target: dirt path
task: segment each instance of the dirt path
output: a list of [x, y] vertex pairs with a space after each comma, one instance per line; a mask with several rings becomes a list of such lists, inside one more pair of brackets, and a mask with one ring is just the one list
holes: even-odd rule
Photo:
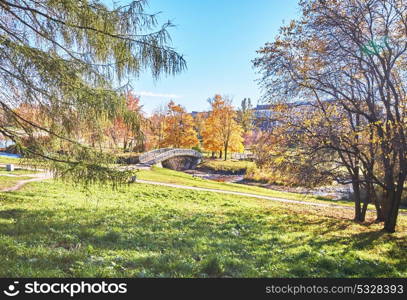
[[40, 181], [52, 178], [52, 174], [48, 173], [39, 173], [35, 174], [23, 175], [26, 177], [28, 176], [33, 178], [21, 180], [17, 182], [14, 186], [5, 188], [0, 191], [2, 192], [7, 192], [16, 191], [23, 187], [26, 184], [32, 182]]
[[[140, 183], [147, 184], [164, 186], [183, 189], [213, 192], [221, 194], [228, 194], [248, 197], [269, 200], [283, 203], [296, 204], [318, 207], [329, 208], [334, 208], [352, 210], [354, 209], [353, 206], [349, 206], [334, 204], [313, 202], [280, 198], [247, 193], [205, 188], [189, 186], [167, 183], [143, 180], [138, 180], [135, 182]], [[32, 182], [40, 181], [52, 178], [52, 174], [48, 173], [40, 173], [36, 174], [32, 174], [33, 178], [19, 181], [14, 186], [2, 189], [1, 192], [17, 191], [26, 184]], [[400, 212], [400, 215], [407, 215], [407, 212]], [[369, 211], [375, 211], [370, 209]]]

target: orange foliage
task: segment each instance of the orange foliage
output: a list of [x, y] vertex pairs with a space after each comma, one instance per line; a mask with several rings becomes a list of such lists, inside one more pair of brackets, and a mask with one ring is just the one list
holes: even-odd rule
[[39, 105], [35, 105], [26, 103], [21, 103], [15, 111], [21, 118], [29, 122], [35, 123], [35, 124], [39, 125], [43, 125], [44, 118]]
[[[125, 151], [128, 147], [133, 146], [135, 140], [138, 133], [133, 130], [132, 126], [126, 123], [123, 117], [117, 117], [113, 122], [113, 124], [108, 131], [115, 145], [117, 146], [121, 145]], [[127, 109], [132, 112], [139, 114], [141, 117], [141, 113], [140, 98], [136, 97], [129, 93], [127, 97]]]
[[154, 149], [162, 148], [163, 146], [164, 139], [165, 117], [165, 113], [162, 111], [157, 111], [153, 113], [153, 114], [145, 123], [144, 136], [145, 134], [145, 150], [148, 151]]
[[215, 95], [213, 102], [211, 104], [212, 110], [209, 116], [205, 121], [203, 131], [202, 129], [203, 145], [204, 149], [212, 152], [223, 151], [226, 159], [228, 151], [235, 152], [241, 152], [244, 150], [242, 134], [242, 128], [236, 123], [236, 113], [232, 106], [228, 103], [219, 95]]
[[165, 119], [163, 147], [186, 148], [190, 148], [198, 145], [199, 141], [198, 141], [196, 132], [194, 129], [194, 124], [192, 116], [186, 112], [184, 108], [180, 105], [176, 105], [172, 100], [168, 105], [168, 111]]

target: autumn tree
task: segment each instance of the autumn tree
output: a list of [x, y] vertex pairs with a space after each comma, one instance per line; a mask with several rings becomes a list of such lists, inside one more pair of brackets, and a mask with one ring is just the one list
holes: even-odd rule
[[196, 132], [194, 129], [193, 119], [191, 115], [186, 112], [185, 108], [180, 105], [176, 105], [173, 101], [169, 101], [168, 107], [167, 114], [165, 118], [163, 147], [186, 148], [190, 148], [198, 145], [199, 141], [198, 141]]
[[146, 137], [146, 141], [148, 145], [147, 149], [157, 149], [162, 148], [164, 144], [165, 134], [165, 123], [167, 111], [167, 108], [161, 106], [154, 110], [152, 115], [146, 120], [146, 126], [147, 126], [145, 135]]
[[[306, 126], [312, 130], [315, 137], [319, 137], [317, 129], [326, 131], [318, 141], [321, 150], [332, 151], [344, 166], [354, 187], [368, 186], [371, 191], [379, 189], [384, 193], [381, 202], [385, 230], [394, 233], [402, 194], [407, 174], [406, 113], [406, 88], [407, 30], [407, 6], [404, 0], [372, 1], [353, 0], [335, 1], [321, 1], [312, 0], [300, 2], [303, 12], [301, 19], [281, 28], [280, 36], [259, 51], [260, 57], [255, 61], [255, 65], [260, 68], [263, 74], [262, 84], [269, 99], [286, 99], [290, 101], [297, 99], [308, 99], [323, 121], [323, 126]], [[334, 103], [341, 117], [337, 118], [337, 114], [326, 113], [326, 103]]]
[[[16, 124], [20, 130], [12, 130], [5, 126], [0, 126], [0, 133], [17, 144], [25, 154], [41, 159], [42, 167], [46, 167], [54, 171], [55, 175], [82, 180], [87, 182], [112, 180], [117, 182], [127, 180], [129, 173], [116, 171], [110, 168], [112, 157], [99, 150], [82, 144], [76, 137], [77, 126], [88, 124], [98, 124], [100, 119], [113, 120], [126, 112], [126, 92], [129, 88], [128, 81], [147, 69], [156, 78], [161, 74], [176, 74], [185, 68], [185, 60], [170, 47], [168, 30], [170, 23], [159, 26], [155, 15], [146, 11], [147, 0], [131, 1], [127, 4], [118, 6], [114, 4], [110, 7], [97, 0], [38, 1], [34, 0], [0, 0], [0, 110]], [[21, 142], [23, 138], [37, 131], [62, 141], [67, 145], [63, 152], [35, 143], [34, 138], [32, 147], [26, 148]], [[50, 122], [46, 126], [30, 121], [13, 109], [23, 103], [42, 106]]]
[[194, 127], [197, 133], [198, 137], [198, 139], [202, 140], [202, 132], [204, 128], [205, 121], [208, 116], [208, 113], [206, 112], [198, 112], [193, 115], [194, 122]]
[[253, 109], [252, 105], [251, 100], [250, 98], [244, 98], [241, 103], [241, 105], [238, 110], [237, 113], [237, 120], [238, 124], [242, 127], [243, 132], [246, 134], [252, 130], [253, 128]]
[[43, 117], [44, 113], [42, 111], [41, 107], [27, 103], [21, 103], [15, 110], [15, 112], [22, 116], [26, 119], [32, 122], [38, 123], [39, 124], [44, 123]]
[[[375, 170], [375, 155], [378, 146], [372, 142], [370, 129], [361, 130], [363, 125], [361, 120], [343, 110], [337, 102], [326, 101], [319, 107], [315, 107], [312, 102], [286, 104], [273, 106], [273, 119], [277, 121], [269, 133], [260, 142], [254, 150], [260, 168], [266, 166], [268, 171], [276, 181], [280, 183], [306, 186], [310, 187], [329, 184], [335, 181], [344, 184], [352, 184], [355, 203], [355, 221], [364, 221], [369, 202], [375, 205], [377, 212], [377, 221], [383, 221], [381, 205], [377, 200], [375, 190], [371, 188], [371, 174], [368, 170]], [[367, 190], [367, 197], [363, 194], [362, 189]]]
[[244, 144], [245, 148], [249, 148], [253, 145], [253, 141], [255, 140], [256, 135], [258, 135], [258, 132], [255, 132], [254, 123], [254, 114], [252, 105], [251, 100], [250, 98], [244, 98], [242, 101], [240, 106], [237, 111], [237, 120], [238, 124], [242, 127], [243, 132]]
[[214, 152], [223, 152], [225, 161], [229, 152], [243, 152], [244, 148], [242, 134], [242, 128], [236, 121], [236, 111], [234, 110], [230, 100], [224, 99], [219, 95], [215, 95], [211, 102], [211, 110], [208, 117], [205, 121], [202, 133], [204, 149]]
[[116, 118], [112, 121], [112, 125], [107, 129], [107, 132], [112, 139], [117, 148], [118, 147], [121, 146], [124, 152], [128, 151], [136, 147], [142, 147], [144, 139], [143, 132], [144, 131], [140, 130], [141, 124], [145, 122], [144, 117], [141, 111], [140, 99], [136, 97], [131, 93], [128, 93], [126, 103], [127, 111], [120, 116]]

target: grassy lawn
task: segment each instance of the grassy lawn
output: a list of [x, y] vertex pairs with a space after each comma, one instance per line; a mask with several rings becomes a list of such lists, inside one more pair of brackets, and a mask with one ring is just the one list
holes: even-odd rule
[[238, 161], [228, 160], [226, 161], [218, 159], [219, 160], [213, 160], [207, 159], [198, 166], [202, 168], [210, 170], [216, 172], [224, 172], [236, 174], [240, 174], [244, 173], [247, 169], [251, 167], [255, 167], [255, 163], [254, 162], [244, 161]]
[[41, 171], [33, 170], [20, 169], [16, 169], [13, 171], [8, 171], [4, 168], [1, 168], [0, 166], [0, 175], [25, 175], [38, 173]]
[[8, 157], [4, 156], [0, 156], [0, 164], [19, 164], [19, 163], [21, 159], [19, 158]]
[[368, 226], [347, 220], [352, 215], [329, 216], [331, 212], [298, 205], [283, 205], [275, 202], [244, 197], [139, 184], [133, 184], [115, 191], [101, 187], [86, 191], [58, 182], [47, 181], [29, 184], [18, 192], [0, 193], [0, 277], [106, 277], [322, 277], [407, 277], [407, 221], [404, 216], [400, 217], [399, 233], [391, 235], [381, 231], [381, 225], [375, 224]]
[[138, 173], [137, 178], [146, 180], [190, 186], [215, 189], [240, 192], [273, 197], [281, 198], [304, 201], [308, 201], [325, 203], [329, 202], [332, 203], [348, 205], [354, 205], [348, 201], [340, 201], [322, 197], [286, 192], [272, 190], [260, 187], [224, 182], [219, 182], [198, 178], [188, 174], [163, 168], [154, 167], [150, 170], [142, 170]]

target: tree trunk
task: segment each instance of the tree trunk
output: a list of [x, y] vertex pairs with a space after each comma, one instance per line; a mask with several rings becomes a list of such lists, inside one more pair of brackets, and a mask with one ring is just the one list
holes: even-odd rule
[[368, 206], [368, 199], [366, 198], [363, 203], [362, 209], [361, 211], [360, 220], [358, 221], [364, 222], [365, 220], [367, 210]]
[[369, 186], [369, 182], [365, 187], [366, 191], [366, 193], [363, 198], [362, 195], [360, 197], [362, 206], [361, 209], [359, 220], [360, 222], [364, 222], [366, 217], [367, 208], [371, 198], [371, 194]]
[[362, 216], [361, 205], [361, 201], [360, 186], [359, 181], [357, 177], [355, 177], [352, 181], [352, 185], [354, 194], [355, 208], [355, 215], [354, 220], [357, 221], [363, 221]]
[[397, 221], [398, 213], [401, 200], [402, 190], [403, 189], [399, 187], [397, 191], [393, 191], [390, 193], [388, 193], [388, 199], [386, 199], [390, 205], [389, 206], [388, 212], [385, 216], [384, 226], [384, 230], [390, 233], [394, 233]]
[[378, 223], [384, 221], [384, 217], [380, 201], [377, 196], [376, 192], [373, 185], [371, 185], [370, 188], [372, 190], [370, 190], [372, 202], [374, 203], [376, 211], [376, 222]]
[[225, 162], [227, 160], [227, 156], [228, 144], [225, 145], [224, 154], [225, 154], [224, 157]]
[[219, 158], [222, 158], [223, 155], [221, 150], [219, 153]]
[[123, 141], [123, 152], [126, 152], [127, 148], [127, 138], [124, 138]]

